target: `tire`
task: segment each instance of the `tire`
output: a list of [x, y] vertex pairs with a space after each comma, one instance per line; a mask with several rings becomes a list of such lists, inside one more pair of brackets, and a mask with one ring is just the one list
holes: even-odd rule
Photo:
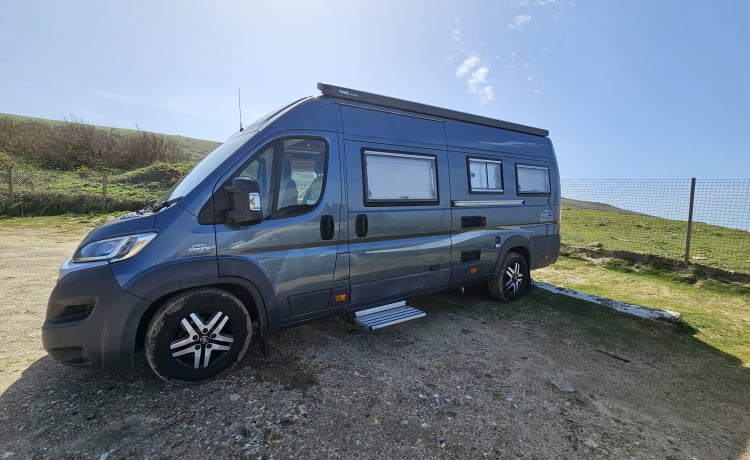
[[505, 255], [502, 262], [499, 276], [488, 283], [490, 292], [494, 298], [503, 302], [507, 302], [515, 300], [523, 296], [529, 288], [531, 279], [528, 264], [526, 260], [521, 254], [511, 251]]
[[167, 382], [177, 385], [188, 385], [202, 383], [215, 377], [224, 371], [232, 367], [243, 358], [250, 344], [252, 332], [250, 316], [241, 301], [233, 295], [223, 290], [212, 288], [202, 288], [181, 293], [170, 299], [157, 310], [148, 327], [145, 339], [145, 354], [150, 367], [156, 375]]

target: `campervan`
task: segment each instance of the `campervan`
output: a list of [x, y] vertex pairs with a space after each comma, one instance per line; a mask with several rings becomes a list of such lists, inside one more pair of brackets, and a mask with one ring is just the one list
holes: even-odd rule
[[135, 353], [142, 350], [150, 367], [160, 377], [175, 384], [197, 383], [214, 377], [242, 360], [253, 338], [263, 352], [273, 332], [334, 315], [349, 315], [364, 328], [375, 329], [426, 315], [405, 303], [410, 296], [484, 283], [499, 301], [512, 301], [530, 288], [530, 270], [552, 264], [558, 258], [561, 203], [558, 166], [547, 130], [326, 84], [318, 84], [321, 94], [296, 100], [239, 131], [200, 162], [152, 206], [114, 218], [93, 230], [60, 269], [58, 281], [51, 295], [42, 331], [45, 350], [57, 361], [73, 366], [111, 368], [133, 366]]

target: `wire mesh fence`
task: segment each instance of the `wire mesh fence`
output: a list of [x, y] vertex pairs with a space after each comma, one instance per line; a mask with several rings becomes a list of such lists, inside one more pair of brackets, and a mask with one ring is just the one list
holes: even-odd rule
[[570, 246], [649, 254], [680, 261], [698, 263], [732, 271], [750, 273], [750, 179], [670, 180], [629, 179], [610, 180], [588, 179], [563, 179], [561, 183], [563, 200], [562, 242]]

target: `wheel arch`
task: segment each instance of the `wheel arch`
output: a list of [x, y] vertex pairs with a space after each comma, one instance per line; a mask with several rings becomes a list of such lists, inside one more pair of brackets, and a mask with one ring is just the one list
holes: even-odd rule
[[220, 279], [218, 283], [208, 284], [197, 284], [191, 287], [167, 292], [150, 304], [140, 317], [135, 338], [135, 351], [143, 350], [146, 332], [149, 324], [160, 307], [171, 298], [188, 291], [204, 288], [216, 288], [226, 291], [238, 298], [250, 316], [252, 322], [259, 325], [259, 334], [261, 339], [265, 338], [268, 324], [264, 300], [258, 289], [249, 281], [238, 278], [231, 277]]
[[528, 266], [531, 267], [531, 254], [529, 249], [530, 241], [528, 237], [519, 235], [515, 235], [506, 240], [498, 254], [493, 272], [494, 277], [498, 277], [500, 274], [502, 263], [506, 255], [510, 252], [515, 252], [521, 255], [526, 261]]

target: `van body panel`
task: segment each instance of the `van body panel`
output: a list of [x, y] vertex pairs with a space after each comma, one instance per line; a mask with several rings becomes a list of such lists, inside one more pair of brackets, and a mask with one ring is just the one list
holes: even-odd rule
[[410, 146], [415, 145], [421, 145], [430, 148], [445, 149], [445, 133], [442, 120], [409, 114], [397, 111], [380, 109], [370, 106], [341, 103], [341, 115], [343, 122], [343, 129], [346, 140], [367, 140], [389, 144]]
[[[157, 245], [149, 244], [134, 258], [124, 260], [111, 264], [112, 271], [120, 286], [141, 297], [146, 297], [149, 290], [147, 286], [153, 285], [161, 280], [171, 283], [172, 278], [180, 279], [183, 275], [186, 280], [194, 275], [211, 283], [215, 283], [218, 275], [215, 262], [216, 254], [215, 234], [211, 226], [200, 225], [194, 215], [188, 212], [177, 203], [159, 213], [154, 229], [157, 233], [157, 238], [170, 243]], [[203, 269], [199, 272], [182, 273], [175, 275], [168, 273], [183, 262], [200, 258], [214, 263], [202, 263]], [[155, 278], [156, 273], [163, 274]]]
[[445, 121], [445, 134], [448, 146], [456, 148], [475, 150], [500, 152], [508, 154], [521, 155], [532, 157], [552, 158], [552, 154], [549, 149], [549, 144], [544, 137], [478, 125], [458, 121], [449, 120]]
[[[449, 176], [442, 172], [448, 169], [447, 152], [413, 142], [409, 145], [382, 144], [371, 141], [346, 140], [345, 149], [348, 172], [347, 179], [348, 245], [352, 302], [361, 302], [369, 299], [376, 303], [380, 300], [392, 297], [394, 291], [410, 292], [449, 281], [450, 253], [450, 185]], [[424, 204], [420, 201], [370, 202], [367, 196], [370, 185], [365, 182], [375, 179], [367, 176], [365, 156], [369, 152], [391, 154], [404, 157], [417, 156], [433, 160], [437, 178], [434, 203]], [[358, 220], [367, 222], [366, 234], [358, 233]], [[400, 173], [396, 170], [390, 170], [391, 179]], [[442, 125], [428, 120], [429, 127]], [[345, 117], [344, 127], [349, 126]], [[397, 180], [409, 180], [408, 176]]]
[[[241, 168], [278, 139], [310, 138], [324, 140], [327, 146], [327, 161], [324, 186], [320, 200], [314, 208], [298, 215], [277, 217], [273, 215], [259, 223], [245, 226], [221, 223], [215, 225], [217, 248], [219, 257], [229, 256], [244, 259], [250, 264], [259, 268], [274, 290], [273, 299], [267, 302], [269, 323], [274, 326], [285, 322], [294, 316], [305, 315], [328, 307], [340, 244], [342, 207], [339, 142], [337, 133], [328, 131], [294, 130], [282, 130], [263, 138], [265, 142], [250, 150], [237, 166]], [[334, 229], [331, 239], [323, 240], [321, 233], [321, 221], [327, 216], [333, 219]], [[215, 193], [221, 193], [221, 187], [237, 170], [228, 173], [216, 188]], [[273, 124], [268, 128], [279, 127]]]

